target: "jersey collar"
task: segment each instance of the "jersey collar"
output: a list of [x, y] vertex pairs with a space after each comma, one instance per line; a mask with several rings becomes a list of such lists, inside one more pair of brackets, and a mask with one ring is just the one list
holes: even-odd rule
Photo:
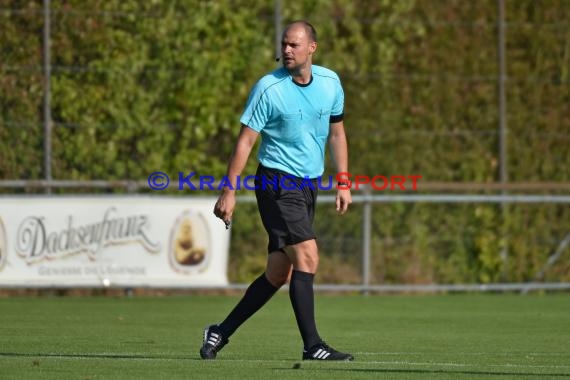
[[313, 75], [311, 73], [311, 76], [310, 81], [305, 84], [303, 84], [296, 82], [292, 76], [291, 77], [292, 82], [296, 85], [300, 87], [307, 87], [312, 83], [313, 79]]

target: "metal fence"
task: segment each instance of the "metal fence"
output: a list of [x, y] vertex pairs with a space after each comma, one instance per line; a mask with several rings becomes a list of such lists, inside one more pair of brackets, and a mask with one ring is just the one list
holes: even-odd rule
[[[565, 205], [570, 204], [570, 195], [506, 195], [442, 194], [428, 195], [424, 194], [412, 195], [377, 195], [368, 190], [353, 196], [353, 204], [362, 204], [362, 210], [361, 263], [362, 284], [320, 284], [316, 287], [321, 290], [342, 291], [358, 291], [363, 293], [376, 292], [455, 292], [478, 291], [519, 291], [525, 293], [532, 290], [570, 290], [570, 282], [560, 282], [550, 283], [541, 281], [545, 273], [559, 259], [570, 244], [570, 232], [560, 241], [556, 249], [548, 254], [548, 259], [534, 277], [532, 281], [516, 283], [456, 284], [375, 284], [371, 282], [371, 264], [372, 248], [371, 239], [373, 235], [371, 218], [373, 207], [377, 207], [382, 204], [407, 203], [462, 204], [536, 204], [540, 205], [551, 204], [558, 204]], [[333, 203], [335, 198], [333, 195], [324, 195], [319, 198], [319, 203]], [[238, 199], [243, 202], [256, 202], [254, 197], [245, 196]], [[498, 257], [502, 252], [496, 252]], [[241, 288], [245, 285], [236, 285]]]

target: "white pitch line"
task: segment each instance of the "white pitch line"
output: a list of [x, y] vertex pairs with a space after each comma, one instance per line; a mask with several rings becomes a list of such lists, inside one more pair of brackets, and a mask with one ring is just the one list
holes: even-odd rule
[[[496, 364], [470, 363], [446, 362], [424, 362], [402, 361], [360, 361], [356, 360], [351, 362], [331, 362], [328, 364], [336, 364], [363, 367], [371, 364], [385, 366], [389, 365], [402, 366], [444, 367], [476, 367], [521, 368], [532, 368], [569, 369], [570, 365], [546, 365], [516, 364], [512, 363]], [[105, 359], [122, 360], [153, 361], [176, 361], [192, 359], [192, 357], [142, 357], [132, 356], [116, 354], [100, 354], [91, 356], [78, 354], [50, 354], [49, 356], [37, 355], [46, 359], [83, 360]], [[323, 364], [322, 361], [306, 361], [287, 359], [248, 359], [226, 358], [221, 358], [214, 361], [199, 361], [203, 363], [211, 363], [215, 362], [224, 363], [232, 362], [239, 363], [276, 363], [289, 364], [297, 362], [301, 362], [305, 365]], [[29, 357], [34, 357], [34, 355], [29, 355]]]
[[434, 362], [420, 362], [398, 361], [367, 361], [365, 362], [357, 362], [360, 364], [366, 364], [395, 365], [425, 366], [452, 367], [498, 367], [521, 368], [570, 368], [570, 365], [538, 365], [516, 364], [511, 363], [499, 364], [484, 364], [478, 363], [474, 364], [466, 363], [458, 363], [448, 362], [444, 363]]
[[551, 353], [545, 352], [451, 352], [453, 353], [447, 352], [354, 352], [355, 355], [364, 355], [371, 356], [375, 355], [382, 356], [396, 356], [400, 355], [405, 356], [436, 355], [450, 355], [473, 356], [522, 356], [526, 357], [533, 356], [566, 356], [570, 357], [570, 352], [555, 352]]

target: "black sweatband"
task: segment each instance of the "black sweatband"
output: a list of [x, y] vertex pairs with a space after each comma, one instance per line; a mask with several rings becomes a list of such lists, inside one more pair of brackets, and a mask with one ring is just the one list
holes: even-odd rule
[[331, 115], [329, 119], [329, 123], [335, 123], [339, 122], [343, 120], [344, 115], [343, 113], [339, 115]]

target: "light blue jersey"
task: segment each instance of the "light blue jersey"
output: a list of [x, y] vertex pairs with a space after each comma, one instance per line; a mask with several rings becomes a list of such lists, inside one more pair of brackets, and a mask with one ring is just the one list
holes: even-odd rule
[[312, 80], [306, 85], [296, 84], [285, 68], [278, 69], [260, 79], [251, 91], [245, 110], [240, 119], [241, 123], [260, 133], [262, 139], [257, 158], [263, 166], [280, 170], [298, 177], [316, 178], [322, 175], [324, 168], [325, 147], [329, 132], [330, 122], [338, 122], [342, 120], [344, 108], [344, 95], [340, 80], [336, 73], [323, 67], [312, 65]]

